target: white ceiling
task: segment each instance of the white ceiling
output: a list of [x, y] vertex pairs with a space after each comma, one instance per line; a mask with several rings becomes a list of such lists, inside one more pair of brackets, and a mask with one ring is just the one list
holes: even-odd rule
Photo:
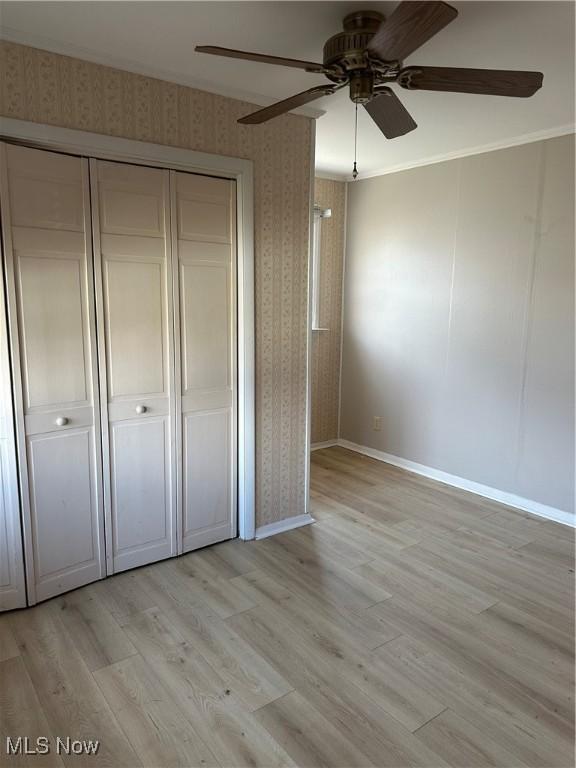
[[[1, 35], [8, 39], [264, 104], [282, 98], [326, 80], [297, 70], [219, 58], [193, 53], [196, 44], [210, 44], [320, 61], [324, 40], [341, 30], [341, 18], [351, 10], [366, 7], [390, 14], [396, 2], [137, 2], [0, 2]], [[574, 124], [574, 4], [570, 2], [474, 2], [452, 2], [459, 9], [459, 17], [406, 61], [411, 64], [538, 70], [544, 72], [544, 86], [531, 100], [396, 90], [420, 127], [412, 133], [388, 142], [361, 108], [359, 112], [358, 166], [362, 177], [494, 146], [504, 146], [526, 139], [568, 132]], [[325, 112], [317, 121], [317, 171], [326, 175], [349, 176], [353, 157], [354, 107], [345, 90], [314, 103]]]

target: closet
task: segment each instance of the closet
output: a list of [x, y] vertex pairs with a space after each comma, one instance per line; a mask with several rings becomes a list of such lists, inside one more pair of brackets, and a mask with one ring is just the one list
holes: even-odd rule
[[[117, 572], [172, 556], [236, 535], [236, 302], [235, 183], [231, 180], [133, 164], [91, 159], [3, 143], [1, 205], [24, 551], [29, 605]], [[7, 501], [0, 510], [20, 537], [18, 514], [7, 514]], [[14, 476], [5, 486], [17, 492]], [[2, 565], [0, 587], [8, 578]]]

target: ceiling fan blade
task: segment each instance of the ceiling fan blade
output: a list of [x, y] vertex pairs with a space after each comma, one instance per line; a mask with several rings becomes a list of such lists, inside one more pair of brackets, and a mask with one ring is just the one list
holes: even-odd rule
[[194, 51], [198, 52], [238, 59], [242, 59], [261, 63], [285, 66], [302, 69], [311, 72], [323, 73], [326, 70], [322, 64], [300, 60], [237, 50], [214, 46], [196, 46]]
[[367, 48], [368, 53], [386, 61], [402, 60], [426, 42], [457, 17], [458, 11], [446, 3], [433, 0], [428, 1], [424, 0], [415, 1], [405, 0], [394, 11], [389, 18], [384, 21], [371, 40]]
[[365, 108], [387, 139], [391, 139], [408, 133], [418, 127], [416, 123], [398, 98], [391, 89], [386, 87], [379, 89], [376, 96], [371, 101], [364, 105]]
[[323, 85], [315, 87], [273, 104], [241, 118], [237, 122], [243, 124], [260, 124], [319, 98], [323, 96], [332, 94], [339, 87], [336, 85]]
[[433, 67], [423, 67], [407, 67], [400, 72], [397, 81], [403, 88], [414, 89], [518, 97], [530, 97], [542, 86], [543, 74], [539, 72]]

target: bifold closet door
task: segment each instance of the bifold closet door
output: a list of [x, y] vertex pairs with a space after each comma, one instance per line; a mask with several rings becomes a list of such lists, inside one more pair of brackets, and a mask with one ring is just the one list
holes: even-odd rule
[[96, 371], [92, 253], [88, 234], [90, 201], [87, 159], [6, 144], [2, 148], [2, 218], [6, 263], [11, 344], [14, 362], [15, 394], [28, 593], [31, 604], [102, 577], [105, 573], [104, 538], [101, 492], [101, 460]]
[[235, 181], [171, 171], [171, 185], [174, 260], [177, 264], [175, 294], [178, 298], [176, 356], [179, 442], [182, 452], [179, 482], [179, 500], [182, 525], [182, 549], [187, 551], [236, 536], [236, 415], [237, 411], [236, 358], [236, 256]]
[[120, 163], [91, 160], [92, 195], [101, 391], [108, 574], [177, 555], [176, 497], [174, 422], [174, 387], [172, 278], [169, 230], [169, 171]]
[[0, 611], [22, 607], [26, 605], [20, 512], [16, 464], [16, 446], [13, 425], [13, 418], [5, 302], [4, 297], [3, 271], [0, 267]]

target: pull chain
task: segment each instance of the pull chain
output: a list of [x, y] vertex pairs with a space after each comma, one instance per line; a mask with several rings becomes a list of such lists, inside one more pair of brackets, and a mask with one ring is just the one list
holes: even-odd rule
[[352, 176], [354, 180], [356, 179], [358, 174], [357, 167], [357, 144], [358, 122], [358, 105], [356, 102], [355, 107], [355, 119], [354, 142], [354, 160]]

